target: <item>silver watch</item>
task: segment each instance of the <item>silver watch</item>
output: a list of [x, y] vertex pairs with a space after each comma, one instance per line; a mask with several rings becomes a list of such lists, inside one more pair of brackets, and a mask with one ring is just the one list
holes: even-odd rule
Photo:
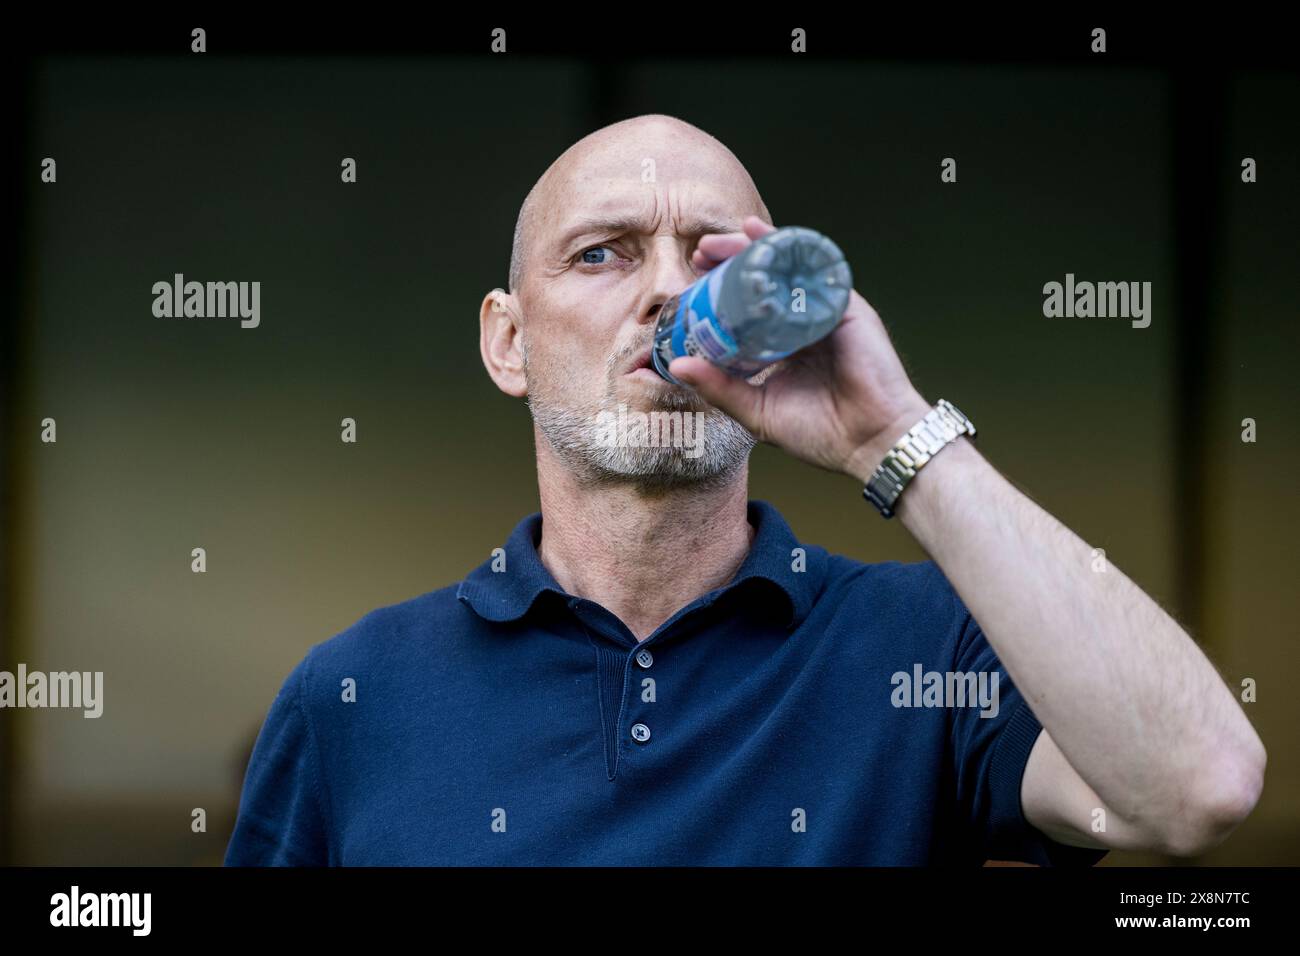
[[920, 468], [944, 447], [962, 435], [976, 436], [975, 425], [960, 411], [945, 399], [939, 399], [935, 406], [891, 448], [864, 487], [863, 494], [880, 512], [885, 519], [893, 517], [895, 504], [904, 489]]

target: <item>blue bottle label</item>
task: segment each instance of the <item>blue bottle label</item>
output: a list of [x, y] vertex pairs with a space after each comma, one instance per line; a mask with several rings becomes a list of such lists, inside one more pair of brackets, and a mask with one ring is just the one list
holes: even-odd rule
[[699, 355], [732, 374], [751, 376], [771, 362], [755, 362], [739, 358], [737, 344], [717, 312], [716, 305], [720, 295], [722, 278], [734, 258], [727, 260], [691, 285], [678, 296], [674, 314], [661, 320], [657, 328], [652, 350], [652, 361], [657, 371], [669, 381], [678, 382], [667, 372], [667, 366], [677, 357]]

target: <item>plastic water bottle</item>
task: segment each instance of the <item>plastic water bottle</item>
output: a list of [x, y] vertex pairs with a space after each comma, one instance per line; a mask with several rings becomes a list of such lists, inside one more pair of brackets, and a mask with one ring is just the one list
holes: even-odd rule
[[808, 228], [793, 226], [781, 228], [757, 240], [720, 264], [663, 305], [655, 331], [651, 354], [653, 367], [666, 381], [686, 385], [668, 373], [668, 365], [676, 357], [699, 355], [732, 375], [749, 378], [769, 365], [821, 339], [835, 329], [848, 306], [853, 277], [841, 251], [828, 237]]

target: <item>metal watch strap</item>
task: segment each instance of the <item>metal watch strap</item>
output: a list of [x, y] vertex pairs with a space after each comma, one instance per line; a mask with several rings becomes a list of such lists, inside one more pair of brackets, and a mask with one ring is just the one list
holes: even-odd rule
[[905, 488], [920, 468], [944, 447], [962, 435], [976, 436], [975, 425], [961, 412], [946, 399], [939, 399], [935, 406], [890, 449], [863, 489], [863, 496], [874, 505], [886, 519], [893, 517], [895, 504]]

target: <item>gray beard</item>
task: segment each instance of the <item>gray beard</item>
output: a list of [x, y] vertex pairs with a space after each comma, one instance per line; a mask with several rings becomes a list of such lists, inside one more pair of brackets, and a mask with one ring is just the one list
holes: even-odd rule
[[[571, 408], [552, 401], [531, 373], [526, 347], [522, 359], [528, 391], [527, 402], [534, 421], [555, 453], [581, 482], [595, 484], [632, 484], [647, 490], [675, 490], [689, 487], [706, 488], [727, 484], [746, 462], [757, 438], [732, 417], [704, 403], [693, 391], [682, 389], [665, 390], [657, 395], [647, 412], [680, 412], [683, 419], [693, 418], [693, 442], [653, 445], [645, 434], [631, 429], [626, 433], [629, 440], [612, 443], [602, 439], [602, 422], [619, 421], [620, 400], [616, 395], [616, 367], [613, 359], [607, 371], [607, 390], [600, 403]], [[629, 418], [636, 413], [630, 407], [624, 408]]]

